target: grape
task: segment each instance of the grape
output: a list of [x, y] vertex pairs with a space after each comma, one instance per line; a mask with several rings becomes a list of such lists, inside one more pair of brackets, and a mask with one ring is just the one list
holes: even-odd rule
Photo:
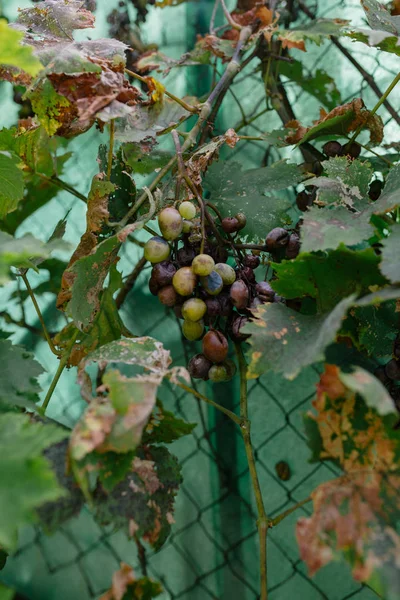
[[210, 369], [208, 375], [210, 380], [216, 383], [226, 381], [228, 378], [228, 373], [226, 368], [222, 365], [213, 365]]
[[223, 247], [217, 244], [211, 248], [210, 253], [214, 260], [216, 264], [224, 263], [228, 260], [229, 254], [227, 250]]
[[149, 262], [154, 263], [158, 263], [164, 261], [169, 258], [170, 252], [170, 248], [166, 240], [158, 236], [154, 236], [147, 241], [144, 247], [144, 256]]
[[235, 271], [232, 267], [225, 263], [217, 263], [214, 268], [214, 269], [220, 276], [222, 280], [224, 285], [231, 285], [236, 279], [236, 275]]
[[263, 304], [262, 300], [257, 296], [255, 297], [254, 297], [250, 304], [250, 308], [254, 310], [255, 309], [256, 309], [262, 304]]
[[374, 201], [376, 201], [379, 197], [381, 193], [383, 186], [383, 182], [377, 179], [374, 179], [369, 186], [369, 190], [368, 194], [370, 199]]
[[272, 302], [275, 296], [275, 292], [268, 281], [263, 281], [259, 282], [256, 286], [256, 293], [259, 298], [264, 302]]
[[239, 230], [243, 229], [246, 225], [247, 221], [246, 215], [242, 212], [240, 212], [235, 215], [235, 217], [239, 224]]
[[240, 229], [240, 224], [237, 218], [233, 217], [224, 217], [226, 218], [222, 219], [221, 226], [225, 233], [234, 233]]
[[329, 157], [333, 157], [340, 156], [342, 153], [342, 145], [337, 141], [327, 141], [322, 148], [322, 149], [325, 155]]
[[260, 264], [260, 257], [252, 254], [249, 254], [245, 256], [244, 263], [245, 267], [248, 267], [252, 269], [256, 269]]
[[249, 299], [249, 290], [246, 284], [241, 280], [236, 280], [232, 285], [230, 291], [230, 297], [233, 304], [237, 309], [242, 309], [246, 307], [248, 303]]
[[168, 285], [172, 282], [173, 276], [176, 271], [176, 269], [172, 262], [168, 261], [164, 261], [154, 265], [152, 269], [151, 278], [161, 287]]
[[182, 333], [188, 340], [193, 341], [197, 340], [202, 337], [204, 330], [204, 325], [203, 321], [196, 321], [196, 322], [185, 319], [182, 326]]
[[226, 317], [228, 317], [232, 311], [232, 304], [231, 299], [229, 293], [223, 293], [218, 296], [218, 300], [220, 305], [220, 312], [221, 316]]
[[192, 267], [193, 271], [196, 275], [203, 276], [201, 277], [207, 276], [213, 271], [215, 263], [211, 256], [204, 254], [200, 254], [195, 257], [192, 263]]
[[179, 208], [179, 212], [183, 219], [189, 220], [193, 219], [196, 215], [196, 208], [194, 204], [189, 201], [185, 201], [180, 204]]
[[245, 334], [241, 332], [241, 328], [245, 326], [250, 320], [246, 317], [238, 315], [233, 321], [231, 327], [231, 336], [234, 341], [243, 341], [249, 338], [250, 336], [249, 334]]
[[149, 289], [152, 295], [157, 296], [159, 289], [160, 289], [158, 284], [152, 275], [149, 280], [149, 285], [148, 283]]
[[296, 258], [300, 251], [300, 241], [299, 237], [296, 233], [292, 233], [290, 236], [288, 244], [286, 247], [286, 252], [285, 254], [287, 259], [292, 259]]
[[323, 169], [322, 165], [320, 161], [317, 160], [313, 162], [311, 169], [312, 173], [313, 173], [317, 176], [319, 176], [323, 173]]
[[221, 310], [219, 299], [215, 298], [206, 298], [205, 301], [206, 306], [207, 310], [207, 315], [210, 317], [215, 317], [219, 315]]
[[302, 190], [304, 191], [299, 192], [296, 197], [296, 202], [297, 206], [300, 211], [305, 212], [313, 203], [312, 195], [311, 197], [307, 192], [308, 191]]
[[169, 307], [173, 307], [176, 303], [177, 299], [177, 294], [173, 286], [172, 285], [168, 285], [164, 287], [159, 290], [158, 294], [158, 298], [160, 302], [164, 305]]
[[182, 217], [176, 209], [172, 207], [167, 207], [161, 211], [158, 217], [158, 223], [162, 234], [165, 239], [169, 240], [173, 240], [179, 237], [182, 231]]
[[268, 234], [265, 241], [266, 246], [268, 251], [269, 251], [284, 247], [286, 246], [289, 240], [289, 233], [283, 228], [278, 227], [271, 230]]
[[385, 373], [388, 378], [396, 381], [400, 380], [400, 362], [395, 359], [392, 359], [386, 364], [385, 369]]
[[184, 296], [190, 296], [194, 291], [196, 284], [196, 277], [191, 268], [192, 267], [182, 267], [177, 271], [173, 277], [172, 283], [175, 290], [179, 295]]
[[212, 271], [209, 275], [205, 277], [201, 277], [200, 282], [206, 292], [211, 295], [218, 295], [221, 291], [223, 287], [223, 281], [220, 275], [216, 271]]
[[203, 354], [198, 354], [193, 356], [189, 362], [188, 366], [188, 370], [192, 378], [201, 379], [207, 380], [209, 371], [212, 366], [212, 362], [207, 359]]
[[251, 283], [255, 281], [255, 276], [254, 271], [252, 268], [248, 267], [244, 267], [238, 271], [238, 278]]
[[183, 303], [182, 310], [182, 314], [185, 319], [195, 322], [203, 318], [207, 310], [207, 306], [205, 302], [198, 298], [190, 298]]
[[351, 158], [355, 159], [359, 157], [361, 153], [361, 147], [359, 143], [355, 142], [351, 142], [351, 143], [346, 144], [343, 149], [343, 153]]
[[228, 342], [225, 336], [220, 332], [212, 329], [208, 331], [205, 335], [203, 339], [203, 353], [207, 358], [213, 362], [220, 363], [224, 361], [227, 355], [228, 351]]
[[191, 248], [185, 247], [178, 249], [177, 256], [177, 262], [182, 266], [189, 266], [193, 263], [192, 262], [196, 255], [195, 251]]
[[190, 220], [186, 220], [184, 219], [182, 223], [182, 232], [186, 234], [189, 234], [192, 230], [194, 226], [192, 222]]
[[225, 368], [227, 372], [227, 380], [232, 379], [233, 377], [236, 373], [237, 369], [236, 365], [233, 360], [229, 359], [227, 359], [222, 363]]

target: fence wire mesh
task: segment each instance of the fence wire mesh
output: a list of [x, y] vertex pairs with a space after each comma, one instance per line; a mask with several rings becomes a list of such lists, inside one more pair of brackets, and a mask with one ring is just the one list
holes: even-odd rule
[[[32, 600], [94, 599], [109, 588], [112, 574], [122, 561], [129, 563], [139, 574], [143, 569], [164, 586], [163, 599], [181, 600], [255, 600], [258, 596], [258, 547], [256, 515], [242, 439], [237, 427], [225, 417], [169, 385], [165, 385], [160, 396], [167, 409], [182, 418], [198, 424], [192, 435], [174, 443], [172, 449], [182, 464], [183, 482], [176, 501], [175, 522], [171, 535], [162, 549], [156, 553], [147, 548], [140, 558], [136, 544], [111, 527], [100, 527], [92, 518], [87, 507], [50, 537], [38, 528], [24, 529], [17, 554], [9, 560], [2, 579]], [[302, 418], [310, 406], [318, 376], [318, 368], [306, 369], [293, 383], [276, 376], [266, 376], [249, 384], [249, 413], [253, 426], [253, 444], [268, 515], [272, 517], [306, 498], [318, 484], [337, 475], [336, 469], [326, 464], [310, 464]], [[349, 569], [335, 562], [310, 579], [299, 556], [294, 533], [297, 517], [311, 514], [311, 504], [306, 504], [268, 534], [268, 565], [270, 598], [280, 600], [348, 600], [372, 600], [377, 595], [353, 580]], [[370, 108], [378, 98], [365, 72], [383, 92], [395, 73], [394, 63], [360, 44], [343, 43], [362, 69], [354, 65], [334, 42], [326, 42], [323, 47], [311, 47], [304, 60], [309, 73], [322, 68], [335, 78], [343, 102], [360, 95]], [[171, 352], [176, 364], [187, 364], [187, 357], [195, 353], [196, 345], [184, 341], [175, 315], [161, 307], [147, 290], [148, 270], [144, 269], [124, 306], [123, 317], [126, 325], [138, 334], [150, 335], [162, 341]], [[197, 31], [198, 21], [211, 12], [213, 3], [201, 2], [165, 10], [158, 23], [152, 9], [145, 34], [150, 40], [157, 30], [164, 51], [178, 55], [186, 50], [186, 40], [182, 40], [182, 31]], [[250, 68], [238, 76], [231, 96], [227, 96], [217, 126], [222, 131], [242, 121], [242, 110], [249, 121], [264, 107], [265, 97], [259, 77]], [[30, 231], [45, 238], [52, 230], [61, 213], [71, 209], [67, 237], [76, 243], [83, 229], [85, 207], [62, 191], [50, 204], [33, 215], [19, 232]], [[96, 171], [96, 153], [101, 137], [98, 132], [92, 131], [71, 144], [77, 152], [68, 163], [67, 180], [80, 191], [87, 193], [90, 178]], [[69, 426], [74, 424], [84, 408], [73, 372], [64, 375], [52, 401], [52, 417]], [[229, 156], [249, 167], [257, 167], [287, 156], [294, 157], [286, 150], [268, 149], [258, 142], [248, 141], [238, 146]], [[318, 17], [339, 17], [362, 23], [363, 15], [357, 0], [303, 2]], [[319, 102], [287, 81], [286, 91], [300, 121], [310, 122], [318, 117]], [[47, 371], [41, 382], [45, 390], [50, 381], [56, 364], [46, 346], [32, 334], [16, 332], [12, 339], [32, 347]], [[237, 384], [214, 385], [202, 384], [199, 388], [231, 410], [238, 411]], [[266, 113], [242, 128], [243, 134], [256, 135], [280, 125], [276, 116]], [[170, 75], [170, 84], [196, 94], [196, 72], [191, 70], [188, 77], [181, 73]], [[140, 256], [140, 249], [133, 245], [125, 249], [119, 265], [124, 274], [128, 274]], [[60, 324], [60, 318], [53, 307], [54, 298], [45, 294], [38, 300], [52, 328]], [[382, 108], [387, 143], [398, 139], [398, 125], [386, 109]], [[277, 464], [283, 461], [289, 468], [289, 476], [284, 480], [278, 475]], [[18, 318], [20, 307], [6, 298], [8, 312]], [[98, 11], [103, 17], [111, 7], [98, 2]], [[35, 324], [34, 315], [26, 301], [27, 318]], [[299, 21], [305, 18], [299, 9]]]

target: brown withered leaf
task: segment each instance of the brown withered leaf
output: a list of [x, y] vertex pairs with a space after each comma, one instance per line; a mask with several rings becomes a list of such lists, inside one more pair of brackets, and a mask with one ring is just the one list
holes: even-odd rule
[[189, 176], [196, 186], [201, 186], [203, 176], [212, 162], [218, 160], [220, 149], [225, 143], [233, 149], [240, 138], [231, 127], [224, 135], [213, 138], [213, 140], [201, 147], [195, 152], [187, 162], [186, 165]]
[[123, 600], [123, 598], [134, 598], [138, 600], [150, 600], [158, 596], [162, 591], [161, 585], [145, 577], [136, 580], [133, 569], [128, 564], [121, 562], [121, 568], [113, 574], [112, 581], [112, 585], [111, 589], [101, 596], [100, 600]]
[[[269, 9], [260, 2], [245, 12], [236, 12], [234, 11], [230, 14], [235, 22], [242, 26], [251, 26], [253, 30], [253, 35], [265, 29], [267, 31], [276, 23], [279, 18], [279, 14], [274, 18], [273, 10]], [[223, 39], [238, 40], [239, 38], [239, 30], [231, 28], [226, 31], [222, 36]]]
[[381, 118], [377, 115], [366, 109], [363, 100], [359, 97], [350, 102], [336, 107], [328, 113], [323, 109], [320, 110], [320, 118], [314, 122], [311, 127], [304, 127], [297, 121], [290, 121], [285, 126], [296, 130], [285, 138], [288, 144], [299, 144], [322, 135], [338, 133], [342, 135], [356, 130], [360, 126], [369, 130], [371, 143], [376, 144], [380, 144], [383, 139], [383, 123]]

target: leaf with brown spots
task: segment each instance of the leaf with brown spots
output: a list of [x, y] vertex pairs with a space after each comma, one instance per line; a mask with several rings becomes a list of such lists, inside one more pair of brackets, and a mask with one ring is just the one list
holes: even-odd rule
[[282, 48], [295, 48], [306, 52], [306, 42], [310, 41], [320, 46], [325, 39], [329, 39], [332, 35], [337, 36], [341, 34], [344, 26], [348, 24], [348, 21], [337, 19], [315, 19], [307, 24], [291, 29], [278, 29], [278, 38], [282, 43]]
[[112, 582], [112, 586], [110, 590], [101, 596], [100, 600], [123, 600], [123, 598], [134, 598], [137, 600], [150, 600], [158, 596], [162, 593], [162, 589], [159, 583], [153, 581], [146, 577], [136, 579], [132, 568], [125, 563], [121, 562], [121, 569], [113, 573]]
[[343, 373], [334, 365], [327, 365], [319, 383], [317, 396], [313, 403], [316, 412], [307, 414], [306, 425], [314, 460], [332, 460], [345, 470], [345, 475], [318, 487], [312, 494], [314, 512], [311, 517], [299, 519], [297, 526], [297, 537], [302, 558], [307, 563], [311, 576], [321, 567], [340, 556], [350, 564], [354, 578], [359, 581], [366, 582], [379, 594], [386, 598], [392, 598], [398, 589], [400, 548], [400, 538], [395, 525], [400, 516], [400, 473], [398, 461], [400, 454], [400, 434], [391, 429], [396, 419], [396, 409], [385, 389], [372, 375], [359, 368], [352, 374]]

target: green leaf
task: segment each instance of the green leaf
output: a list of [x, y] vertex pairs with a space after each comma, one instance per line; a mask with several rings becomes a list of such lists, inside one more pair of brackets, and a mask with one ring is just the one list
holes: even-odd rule
[[380, 242], [383, 246], [382, 253], [382, 259], [380, 267], [382, 274], [393, 283], [400, 283], [400, 224], [395, 224], [391, 229], [389, 236]]
[[13, 600], [13, 597], [14, 599], [16, 593], [15, 590], [8, 587], [2, 583], [0, 583], [0, 600]]
[[248, 341], [251, 347], [247, 354], [249, 364], [247, 378], [256, 378], [269, 371], [280, 373], [287, 379], [294, 379], [303, 368], [323, 360], [325, 348], [334, 340], [348, 309], [354, 303], [355, 295], [351, 295], [339, 302], [329, 314], [318, 316], [303, 315], [294, 311], [279, 303], [270, 303], [259, 306], [253, 313], [255, 319], [243, 327], [242, 331], [251, 335]]
[[0, 19], [0, 64], [15, 67], [24, 71], [34, 77], [43, 68], [40, 62], [32, 53], [32, 47], [24, 45], [20, 43], [24, 36], [22, 33], [8, 26], [6, 19]]
[[110, 494], [105, 494], [101, 488], [97, 489], [94, 495], [94, 502], [96, 513], [96, 518], [102, 523], [111, 523], [118, 527], [123, 528], [128, 535], [135, 533], [138, 538], [142, 537], [157, 550], [162, 546], [169, 534], [171, 527], [171, 519], [174, 507], [174, 498], [182, 481], [181, 468], [176, 458], [164, 446], [154, 447], [150, 446], [145, 451], [139, 449], [125, 480], [118, 484]]
[[4, 219], [8, 213], [14, 211], [17, 207], [19, 202], [23, 196], [24, 188], [23, 173], [18, 167], [20, 160], [15, 154], [5, 151], [0, 151], [0, 220]]
[[373, 205], [373, 210], [374, 214], [380, 214], [390, 212], [396, 209], [400, 204], [400, 162], [391, 168], [387, 177], [384, 188], [378, 200]]
[[[117, 152], [112, 163], [112, 167], [110, 181], [114, 187], [109, 193], [108, 204], [109, 220], [114, 222], [121, 220], [132, 206], [136, 198], [136, 186], [132, 174], [132, 166], [127, 163], [125, 159], [125, 155], [121, 147]], [[98, 161], [101, 172], [107, 173], [108, 151], [107, 146], [102, 144], [99, 148]]]
[[339, 19], [317, 19], [293, 29], [279, 29], [278, 31], [279, 39], [281, 40], [290, 47], [290, 43], [303, 42], [308, 40], [318, 45], [321, 45], [323, 41], [331, 36], [338, 36], [342, 34], [343, 27], [349, 22]]
[[376, 0], [362, 0], [361, 3], [364, 9], [371, 30], [359, 28], [354, 29], [346, 35], [356, 40], [363, 42], [372, 47], [377, 47], [382, 50], [400, 55], [400, 47], [399, 43], [400, 33], [400, 20], [399, 16], [392, 16], [384, 6]]
[[63, 96], [57, 93], [48, 79], [43, 80], [39, 80], [35, 86], [27, 92], [26, 97], [32, 102], [32, 107], [40, 122], [49, 136], [54, 135], [62, 126], [66, 119], [70, 121], [72, 108], [70, 102]]
[[47, 461], [42, 455], [43, 450], [52, 444], [60, 441], [67, 436], [67, 432], [59, 427], [34, 422], [26, 415], [10, 413], [0, 415], [0, 528], [0, 545], [9, 552], [16, 549], [19, 528], [37, 520], [36, 511], [45, 502], [55, 500], [63, 495], [63, 490], [57, 483], [56, 478]]
[[311, 127], [302, 138], [298, 145], [312, 140], [322, 136], [328, 136], [337, 135], [346, 136], [350, 127], [356, 116], [354, 111], [350, 109], [336, 116], [334, 116], [329, 118], [316, 125]]
[[368, 406], [376, 410], [378, 414], [383, 416], [391, 414], [397, 414], [397, 410], [392, 398], [382, 383], [375, 377], [371, 373], [360, 367], [355, 367], [352, 373], [348, 373], [340, 372], [339, 377], [346, 387], [362, 396]]
[[274, 227], [282, 225], [290, 221], [286, 212], [291, 205], [288, 197], [270, 194], [284, 190], [290, 186], [297, 184], [300, 178], [299, 168], [295, 164], [282, 160], [267, 167], [243, 171], [240, 164], [233, 162], [221, 162], [211, 165], [204, 180], [204, 186], [211, 192], [211, 202], [221, 210], [223, 216], [232, 216], [241, 210], [247, 215], [247, 225], [242, 234], [252, 239], [265, 238], [266, 233]]
[[171, 412], [166, 410], [160, 400], [157, 401], [143, 435], [143, 444], [153, 444], [166, 443], [168, 444], [186, 435], [190, 434], [197, 425], [197, 423], [188, 423], [178, 418]]
[[163, 168], [169, 161], [172, 157], [172, 155], [165, 151], [155, 149], [148, 154], [144, 153], [140, 145], [136, 143], [128, 143], [122, 145], [121, 149], [124, 162], [132, 169], [135, 174], [146, 175], [151, 173], [158, 169]]
[[313, 206], [305, 213], [301, 227], [301, 248], [302, 252], [312, 252], [329, 249], [335, 249], [342, 244], [349, 246], [354, 246], [371, 237], [374, 231], [372, 226], [369, 223], [370, 215], [352, 213], [346, 208], [341, 206], [327, 207], [321, 208]]
[[324, 312], [331, 310], [340, 300], [355, 292], [366, 293], [370, 286], [385, 286], [386, 280], [379, 271], [379, 263], [380, 259], [371, 247], [361, 251], [353, 251], [340, 244], [338, 249], [325, 253], [302, 253], [294, 260], [289, 261], [285, 260], [280, 263], [272, 263], [278, 278], [272, 282], [273, 287], [276, 292], [284, 297], [289, 299], [309, 296], [316, 299], [319, 311]]
[[284, 62], [280, 65], [280, 74], [299, 85], [304, 91], [313, 96], [323, 105], [329, 110], [331, 110], [341, 103], [341, 96], [334, 79], [323, 70], [317, 69], [314, 75], [304, 72], [303, 65], [300, 61], [294, 60], [290, 63]]
[[2, 375], [0, 385], [0, 402], [4, 404], [34, 408], [33, 404], [39, 400], [38, 394], [42, 391], [37, 381], [38, 376], [45, 371], [43, 368], [34, 358], [34, 356], [21, 346], [13, 345], [9, 340], [0, 340], [0, 363], [2, 366]]
[[350, 206], [355, 206], [360, 209], [365, 207], [368, 197], [369, 183], [372, 177], [373, 171], [368, 161], [363, 162], [359, 160], [351, 160], [346, 157], [336, 157], [322, 162], [326, 176], [317, 178], [304, 182], [305, 185], [309, 184], [314, 185], [319, 188], [318, 198], [321, 202], [343, 204]]

